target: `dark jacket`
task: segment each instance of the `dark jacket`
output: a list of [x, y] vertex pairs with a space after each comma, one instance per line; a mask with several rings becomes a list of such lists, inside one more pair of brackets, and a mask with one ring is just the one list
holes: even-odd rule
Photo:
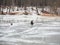
[[34, 24], [32, 19], [31, 24], [32, 26]]

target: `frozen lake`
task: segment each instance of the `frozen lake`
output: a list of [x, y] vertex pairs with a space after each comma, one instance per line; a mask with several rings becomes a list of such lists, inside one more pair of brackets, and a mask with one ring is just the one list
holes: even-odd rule
[[[15, 17], [11, 16], [8, 17], [8, 16], [0, 16], [0, 45], [60, 45], [60, 21], [58, 19], [57, 20], [56, 19], [54, 20], [54, 19], [52, 19], [51, 20], [49, 19], [49, 20], [45, 20], [43, 18], [40, 18], [40, 17], [37, 18], [37, 17], [35, 17], [33, 18], [33, 16], [31, 17], [31, 16], [22, 16], [22, 17], [21, 16], [18, 16], [19, 17], [15, 16]], [[33, 26], [30, 25], [30, 21], [33, 19], [34, 20], [34, 25]], [[20, 20], [18, 22], [13, 20]], [[10, 23], [13, 23], [13, 25], [10, 25]], [[2, 21], [2, 20], [4, 20]], [[4, 22], [6, 22], [4, 23]], [[5, 20], [5, 21], [4, 21]], [[9, 20], [10, 20], [10, 21]], [[11, 20], [12, 20], [12, 21]]]

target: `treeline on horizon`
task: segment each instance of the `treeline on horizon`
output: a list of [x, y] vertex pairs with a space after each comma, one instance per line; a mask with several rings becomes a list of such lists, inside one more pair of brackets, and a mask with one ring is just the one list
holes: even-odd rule
[[[42, 8], [42, 12], [44, 12], [44, 7], [46, 6], [50, 6], [50, 10], [53, 10], [54, 12], [54, 14], [58, 15], [57, 8], [60, 7], [60, 0], [0, 0], [0, 14], [4, 14], [3, 10], [4, 11], [3, 9], [6, 7], [8, 11], [9, 9], [9, 14], [10, 12], [11, 7], [14, 11], [14, 7], [13, 9], [14, 6], [20, 7], [24, 7], [24, 10], [28, 10], [27, 9], [26, 7], [30, 7], [28, 6], [34, 7], [35, 5], [37, 14], [39, 14], [38, 11], [38, 7], [41, 7]], [[51, 13], [50, 11], [49, 13]], [[18, 8], [17, 9], [18, 11]], [[33, 9], [33, 8], [32, 7], [32, 9]], [[26, 11], [25, 12], [26, 14]], [[59, 15], [60, 15], [60, 14], [59, 13]]]
[[20, 6], [18, 7], [23, 6], [53, 6], [60, 7], [60, 0], [0, 0], [0, 6]]

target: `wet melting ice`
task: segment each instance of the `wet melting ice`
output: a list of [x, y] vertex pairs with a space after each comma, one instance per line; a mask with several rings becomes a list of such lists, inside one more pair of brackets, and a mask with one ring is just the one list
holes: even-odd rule
[[21, 22], [16, 25], [16, 22], [15, 24], [14, 22], [15, 25], [8, 25], [10, 24], [6, 25], [2, 25], [4, 26], [0, 25], [0, 45], [60, 45], [60, 22], [57, 22], [53, 21], [55, 22], [50, 22], [44, 23], [46, 22], [42, 23], [37, 23], [39, 22], [36, 23], [32, 26], [27, 22], [28, 23], [24, 22], [26, 23], [22, 22], [24, 23]]

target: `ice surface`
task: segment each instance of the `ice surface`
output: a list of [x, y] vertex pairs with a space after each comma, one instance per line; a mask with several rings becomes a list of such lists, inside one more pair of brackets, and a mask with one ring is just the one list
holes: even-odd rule
[[[17, 15], [13, 16], [14, 15], [9, 16], [11, 15], [0, 15], [0, 44], [3, 45], [60, 45], [60, 19], [55, 17], [54, 18], [52, 17], [50, 18], [42, 16], [44, 17], [40, 16], [38, 16], [34, 14], [35, 15], [30, 16], [32, 15], [26, 15], [28, 16], [24, 15], [19, 15], [21, 16]], [[30, 21], [33, 20], [34, 21], [34, 25], [32, 25], [34, 26], [30, 25]], [[13, 25], [11, 25], [12, 22]]]

